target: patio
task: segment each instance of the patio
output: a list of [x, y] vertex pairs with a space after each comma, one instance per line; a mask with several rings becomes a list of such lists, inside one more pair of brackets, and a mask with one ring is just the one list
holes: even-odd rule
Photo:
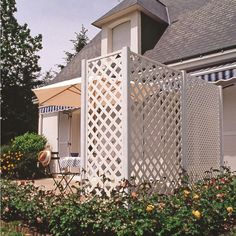
[[[43, 190], [48, 191], [56, 189], [54, 188], [56, 187], [52, 178], [45, 178], [41, 179], [31, 180], [17, 180], [17, 183], [20, 184], [27, 184], [28, 181], [31, 182], [33, 182], [33, 184], [35, 187], [39, 187]], [[74, 180], [74, 179], [70, 182], [70, 186], [71, 188], [74, 184], [74, 186], [78, 186], [77, 180]], [[56, 193], [57, 194], [61, 193], [60, 192], [57, 188]], [[60, 181], [60, 178], [55, 179], [58, 181]], [[67, 190], [68, 191], [69, 191], [68, 187]]]

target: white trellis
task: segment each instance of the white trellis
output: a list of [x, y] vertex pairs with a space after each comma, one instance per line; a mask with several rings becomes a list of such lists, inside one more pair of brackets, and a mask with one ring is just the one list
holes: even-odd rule
[[178, 185], [181, 173], [184, 168], [193, 179], [201, 178], [206, 170], [219, 167], [221, 158], [220, 99], [220, 91], [218, 87], [201, 80], [129, 51], [128, 48], [103, 57], [93, 59], [83, 63], [82, 88], [82, 166], [86, 171], [87, 177], [95, 186], [102, 180], [98, 176], [103, 174], [113, 180], [114, 186], [123, 178], [135, 177], [137, 182], [148, 180], [156, 180], [165, 181], [169, 187]]

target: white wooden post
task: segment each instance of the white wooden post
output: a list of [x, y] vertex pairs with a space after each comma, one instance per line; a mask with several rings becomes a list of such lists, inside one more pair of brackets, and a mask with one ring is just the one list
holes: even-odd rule
[[186, 103], [187, 95], [186, 97], [187, 81], [187, 76], [186, 71], [182, 70], [182, 76], [183, 80], [182, 87], [181, 95], [182, 105], [181, 109], [182, 111], [182, 125], [181, 123], [182, 129], [182, 167], [186, 172], [187, 170], [187, 112]]
[[[86, 170], [86, 160], [87, 150], [86, 152], [87, 144], [87, 138], [86, 134], [87, 120], [87, 114], [86, 116], [87, 108], [87, 87], [86, 68], [86, 60], [82, 60], [81, 65], [81, 130], [80, 142], [81, 144], [81, 172], [83, 169]], [[81, 173], [82, 175], [82, 172]]]
[[122, 151], [122, 163], [123, 161], [122, 168], [122, 172], [123, 176], [126, 180], [130, 178], [130, 150], [129, 152], [130, 148], [129, 142], [130, 138], [129, 139], [130, 134], [129, 129], [129, 118], [130, 114], [129, 110], [130, 88], [129, 89], [130, 83], [129, 79], [130, 73], [130, 68], [129, 64], [130, 56], [130, 50], [128, 47], [124, 47], [122, 50], [122, 102]]
[[43, 121], [43, 114], [39, 113], [38, 124], [38, 134], [41, 135], [42, 135], [42, 131]]
[[220, 139], [220, 166], [223, 166], [224, 165], [224, 161], [223, 146], [223, 99], [222, 90], [222, 86], [217, 87], [219, 88], [219, 114], [220, 112], [219, 116], [220, 120], [219, 118]]

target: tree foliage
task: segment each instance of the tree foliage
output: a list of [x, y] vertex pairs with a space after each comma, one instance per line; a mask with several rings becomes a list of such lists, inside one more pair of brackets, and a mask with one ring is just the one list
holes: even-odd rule
[[2, 82], [1, 80], [2, 90], [1, 98], [2, 134], [2, 143], [5, 144], [12, 138], [28, 131], [35, 131], [37, 127], [37, 115], [38, 113], [37, 106], [32, 103], [33, 92], [30, 90], [41, 83], [37, 78], [40, 70], [41, 69], [38, 64], [39, 57], [37, 53], [42, 47], [42, 36], [38, 35], [34, 37], [31, 37], [30, 30], [26, 24], [20, 25], [14, 15], [17, 10], [15, 0], [1, 0], [1, 19], [2, 23], [1, 46], [1, 74]]
[[[88, 31], [82, 24], [82, 28], [80, 32], [78, 33], [75, 32], [75, 39], [69, 40], [73, 43], [73, 47], [72, 52], [65, 51], [65, 56], [66, 54], [65, 61], [67, 63], [69, 63], [73, 58], [76, 54], [82, 50], [84, 46], [86, 46], [89, 40], [88, 36], [87, 35], [87, 31]], [[66, 66], [62, 65], [59, 65], [57, 66], [62, 69]]]

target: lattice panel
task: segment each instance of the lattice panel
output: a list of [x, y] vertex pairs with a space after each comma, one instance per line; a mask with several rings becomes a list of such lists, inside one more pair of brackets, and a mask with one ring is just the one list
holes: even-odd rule
[[192, 179], [194, 181], [203, 177], [204, 177], [205, 173], [203, 173], [211, 168], [219, 168], [220, 164], [220, 157], [221, 153], [220, 148], [220, 109], [219, 90], [217, 86], [210, 84], [196, 77], [192, 77], [188, 75], [187, 79], [186, 88], [186, 129], [187, 133], [186, 154], [186, 160], [185, 160], [188, 173]]
[[[194, 181], [202, 177], [205, 171], [211, 168], [218, 168], [220, 163], [220, 108], [219, 91], [217, 87], [202, 80], [191, 76], [184, 77], [183, 73], [133, 53], [128, 54], [129, 61], [127, 65], [123, 65], [127, 55], [125, 51], [123, 55], [119, 52], [103, 57], [87, 61], [86, 108], [86, 169], [87, 175], [93, 187], [103, 184], [100, 176], [104, 175], [114, 181], [110, 187], [106, 186], [108, 190], [116, 185], [125, 176], [134, 176], [138, 183], [150, 180], [158, 181], [157, 187], [159, 192], [167, 192], [179, 185], [183, 166]], [[126, 96], [123, 91], [128, 91], [128, 101], [125, 100]], [[127, 84], [124, 80], [126, 76], [129, 71]], [[128, 117], [121, 112], [129, 111]], [[128, 138], [128, 145], [124, 144], [125, 138]], [[128, 155], [123, 154], [128, 150]]]
[[98, 176], [104, 175], [117, 183], [121, 179], [122, 159], [122, 112], [121, 105], [122, 101], [121, 80], [122, 79], [121, 68], [122, 63], [120, 53], [117, 53], [108, 57], [88, 61], [87, 68], [87, 76], [88, 80], [87, 89], [87, 100], [88, 104], [87, 109], [87, 153], [86, 170], [93, 187], [98, 184], [102, 185], [102, 178]]
[[135, 177], [138, 182], [142, 182], [146, 180], [164, 180], [165, 186], [158, 186], [166, 189], [166, 185], [170, 188], [179, 184], [179, 178], [182, 150], [182, 137], [181, 139], [182, 132], [181, 99], [182, 77], [182, 73], [171, 69], [159, 63], [154, 62], [136, 54], [132, 53], [130, 57], [130, 69], [131, 73], [130, 78], [130, 140], [131, 175]]

